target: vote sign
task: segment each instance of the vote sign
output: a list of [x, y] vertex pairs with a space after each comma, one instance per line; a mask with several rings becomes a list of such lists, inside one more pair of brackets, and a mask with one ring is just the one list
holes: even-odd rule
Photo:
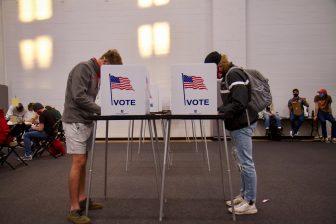
[[186, 65], [176, 65], [172, 66], [171, 87], [171, 106], [172, 114], [217, 114], [217, 88], [216, 77], [217, 69], [214, 64], [188, 64]]
[[144, 66], [130, 65], [103, 65], [101, 68], [101, 83], [100, 96], [102, 115], [143, 115], [149, 113], [149, 101], [146, 81], [148, 76], [148, 72]]

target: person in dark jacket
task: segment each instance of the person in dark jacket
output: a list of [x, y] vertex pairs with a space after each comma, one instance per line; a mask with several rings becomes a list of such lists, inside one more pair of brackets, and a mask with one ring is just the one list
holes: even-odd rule
[[252, 110], [248, 105], [251, 96], [248, 77], [242, 70], [237, 68], [232, 62], [230, 62], [225, 54], [221, 54], [215, 51], [208, 54], [205, 59], [205, 63], [213, 63], [217, 64], [217, 78], [222, 80], [221, 83], [221, 94], [223, 105], [218, 108], [218, 111], [224, 115], [226, 127], [229, 131], [235, 147], [235, 152], [238, 159], [238, 165], [240, 169], [241, 181], [241, 185], [240, 194], [233, 201], [234, 205], [231, 204], [231, 200], [225, 203], [230, 206], [229, 211], [232, 212], [231, 206], [235, 206], [235, 214], [241, 215], [257, 213], [256, 203], [257, 179], [255, 167], [252, 155], [252, 135], [256, 127], [256, 122], [258, 118], [258, 113]]
[[[63, 127], [65, 132], [67, 148], [67, 153], [72, 155], [72, 163], [69, 178], [70, 204], [70, 211], [67, 217], [67, 219], [73, 223], [79, 223], [83, 224], [90, 223], [90, 219], [81, 212], [85, 207], [86, 202], [85, 187], [87, 152], [95, 138], [93, 135], [93, 122], [87, 117], [101, 113], [101, 108], [95, 102], [95, 100], [99, 90], [100, 76], [100, 66], [108, 64], [122, 64], [122, 60], [117, 50], [113, 49], [114, 50], [109, 50], [98, 59], [92, 57], [90, 60], [77, 64], [71, 71], [68, 77], [65, 98], [64, 109], [62, 117]], [[102, 209], [102, 205], [90, 200], [89, 203], [89, 209]]]

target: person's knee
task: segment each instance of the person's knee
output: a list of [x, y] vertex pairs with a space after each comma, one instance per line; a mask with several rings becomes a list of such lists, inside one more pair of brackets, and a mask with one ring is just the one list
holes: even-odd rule
[[85, 167], [86, 163], [86, 155], [81, 155], [77, 154], [79, 155], [72, 155], [73, 159], [72, 157], [72, 165], [77, 167], [80, 168]]

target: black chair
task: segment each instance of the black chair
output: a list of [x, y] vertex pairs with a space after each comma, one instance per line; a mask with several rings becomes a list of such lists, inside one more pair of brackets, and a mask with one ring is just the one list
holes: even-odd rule
[[19, 155], [16, 151], [16, 147], [18, 146], [11, 146], [7, 144], [4, 144], [0, 145], [0, 165], [2, 166], [5, 164], [7, 164], [10, 168], [14, 170], [18, 165], [14, 166], [8, 161], [9, 156], [12, 154], [14, 154], [16, 157], [19, 162], [20, 160], [20, 164], [24, 164], [25, 166], [29, 166], [28, 165]]
[[48, 136], [47, 138], [43, 139], [33, 139], [33, 143], [32, 150], [34, 151], [33, 154], [33, 158], [40, 158], [46, 151], [54, 158], [58, 158], [62, 154], [56, 155], [50, 151], [51, 148], [55, 139], [60, 139], [61, 141], [63, 137], [65, 140], [63, 128], [60, 127], [62, 127], [62, 123], [61, 120], [58, 120], [53, 127], [54, 133], [52, 136]]

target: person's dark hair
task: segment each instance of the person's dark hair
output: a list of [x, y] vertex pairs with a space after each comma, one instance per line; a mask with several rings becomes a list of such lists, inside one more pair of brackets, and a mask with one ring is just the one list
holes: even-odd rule
[[100, 59], [104, 59], [108, 61], [109, 63], [110, 64], [115, 65], [119, 65], [123, 64], [122, 61], [122, 59], [119, 53], [116, 49], [111, 49], [109, 50], [100, 57]]
[[292, 92], [294, 93], [295, 92], [299, 92], [299, 91], [296, 87], [295, 90], [294, 88]]
[[44, 108], [42, 104], [37, 102], [38, 103], [34, 103], [33, 109], [34, 111], [35, 112], [39, 110]]
[[16, 108], [18, 112], [22, 112], [24, 109], [23, 105], [21, 104], [23, 103], [19, 103], [16, 107]]
[[29, 111], [33, 110], [34, 104], [35, 103], [30, 102], [32, 103], [29, 103], [27, 107]]

